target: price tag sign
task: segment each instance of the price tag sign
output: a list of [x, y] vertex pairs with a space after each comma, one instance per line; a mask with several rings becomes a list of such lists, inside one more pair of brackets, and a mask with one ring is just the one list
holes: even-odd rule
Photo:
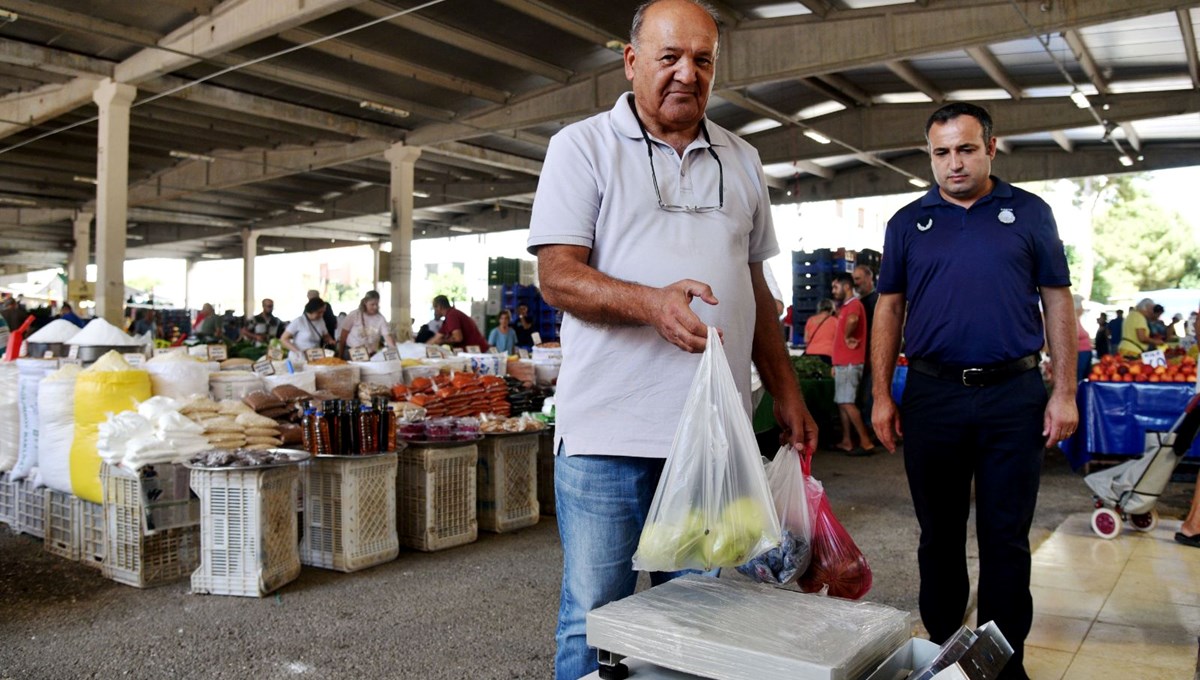
[[208, 358], [212, 361], [223, 361], [228, 358], [226, 345], [222, 344], [210, 344], [208, 347]]
[[54, 352], [51, 350], [46, 350], [43, 354], [43, 359], [51, 359], [55, 358]]
[[64, 366], [67, 365], [73, 365], [82, 366], [82, 360], [77, 357], [68, 357], [60, 360], [60, 364]]
[[260, 376], [266, 376], [275, 375], [275, 369], [268, 357], [264, 357], [253, 363], [252, 369], [254, 373]]
[[1145, 364], [1153, 367], [1166, 366], [1167, 362], [1165, 354], [1162, 350], [1154, 350], [1141, 353], [1141, 361]]
[[349, 348], [349, 356], [352, 361], [369, 361], [370, 357], [369, 351], [363, 345]]
[[480, 353], [480, 347], [476, 345], [470, 345], [465, 347], [465, 352], [470, 353], [476, 354]]
[[78, 359], [79, 349], [79, 345], [70, 345], [68, 351], [68, 358], [74, 359]]
[[445, 357], [445, 352], [439, 346], [429, 345], [426, 349], [427, 358], [441, 358]]
[[324, 349], [317, 347], [319, 348], [310, 348], [304, 351], [305, 359], [310, 362], [326, 358]]
[[208, 349], [207, 345], [195, 345], [188, 347], [187, 351], [190, 356], [198, 357], [204, 359], [208, 359]]
[[500, 350], [496, 347], [492, 346], [493, 347], [489, 347], [488, 352], [490, 354], [501, 354]]
[[136, 368], [145, 364], [145, 356], [140, 353], [127, 353], [122, 355], [125, 360], [131, 367]]
[[383, 357], [385, 361], [398, 361], [400, 357], [398, 350], [394, 349], [384, 349], [383, 352]]
[[524, 348], [517, 348], [517, 354], [519, 359], [530, 359], [530, 354], [528, 350]]
[[269, 347], [266, 355], [269, 360], [274, 361], [282, 361], [284, 356], [282, 347], [274, 346]]
[[539, 332], [534, 332], [530, 334], [534, 345], [538, 345], [542, 343], [542, 340]]

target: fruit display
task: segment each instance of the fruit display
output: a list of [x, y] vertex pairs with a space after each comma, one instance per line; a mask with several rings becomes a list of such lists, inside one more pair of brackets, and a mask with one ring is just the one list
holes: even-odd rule
[[1106, 355], [1093, 366], [1087, 377], [1091, 382], [1137, 382], [1160, 383], [1192, 383], [1196, 381], [1197, 369], [1196, 358], [1189, 356], [1176, 356], [1169, 358], [1166, 366], [1151, 366], [1139, 360], [1132, 360], [1114, 355]]

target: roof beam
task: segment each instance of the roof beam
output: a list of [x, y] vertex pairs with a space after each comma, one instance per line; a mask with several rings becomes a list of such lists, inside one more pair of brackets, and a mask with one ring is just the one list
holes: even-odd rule
[[729, 89], [722, 89], [715, 92], [717, 96], [738, 107], [755, 114], [775, 121], [786, 126], [795, 126], [797, 123], [794, 118], [763, 103], [740, 91]]
[[91, 78], [111, 77], [114, 69], [114, 62], [89, 57], [71, 52], [43, 47], [35, 44], [4, 38], [0, 38], [0, 62], [30, 67], [68, 76], [85, 76]]
[[[416, 14], [408, 14], [392, 18], [389, 23], [426, 37], [478, 55], [523, 71], [529, 72], [560, 83], [566, 83], [574, 73], [568, 69], [562, 68], [534, 58], [517, 51], [479, 38], [462, 30], [444, 25]], [[392, 6], [378, 2], [368, 2], [354, 8], [374, 18], [380, 18], [394, 14], [397, 10]]]
[[1131, 121], [1125, 121], [1120, 123], [1120, 126], [1127, 140], [1133, 149], [1140, 152], [1142, 148], [1142, 141]]
[[870, 94], [843, 76], [837, 74], [831, 73], [816, 76], [816, 79], [824, 83], [828, 86], [848, 97], [856, 104], [860, 106], [870, 106], [873, 102]]
[[0, 99], [0, 139], [22, 130], [38, 125], [53, 118], [73, 110], [91, 99], [92, 93], [101, 81], [97, 79], [78, 77], [64, 84], [46, 85], [30, 92], [15, 92]]
[[1107, 95], [1109, 91], [1107, 81], [1079, 32], [1073, 29], [1062, 32], [1063, 37], [1074, 55], [1081, 68], [1087, 76], [1100, 95]]
[[823, 19], [835, 9], [829, 0], [797, 0], [799, 4], [805, 7], [814, 15]]
[[501, 170], [539, 176], [542, 168], [542, 162], [502, 152], [457, 142], [447, 142], [436, 146], [426, 147], [426, 151], [438, 155], [466, 160], [496, 168]]
[[822, 166], [812, 161], [804, 160], [794, 161], [793, 165], [797, 170], [803, 172], [826, 179], [832, 179], [837, 172], [833, 169]]
[[1200, 57], [1198, 57], [1197, 42], [1190, 15], [1190, 8], [1178, 8], [1176, 13], [1183, 40], [1183, 45], [1187, 59], [1189, 72], [1195, 89], [1200, 89]]
[[931, 81], [919, 72], [905, 59], [886, 61], [886, 66], [896, 75], [920, 92], [926, 95], [935, 103], [943, 103], [946, 99], [945, 93]]
[[817, 77], [807, 77], [799, 79], [802, 83], [819, 94], [842, 104], [848, 108], [854, 108], [860, 106], [859, 102], [837, 88], [829, 85], [824, 81]]
[[1015, 100], [1020, 100], [1023, 96], [1022, 88], [1013, 80], [1004, 67], [990, 50], [985, 46], [966, 47], [966, 52], [987, 74], [991, 79], [1003, 89]]
[[33, 0], [3, 0], [4, 8], [19, 14], [22, 21], [26, 20], [60, 29], [67, 29], [82, 34], [96, 34], [142, 46], [153, 46], [161, 37], [158, 33], [101, 19], [90, 15], [57, 8], [46, 3]]
[[611, 41], [625, 42], [623, 38], [581, 20], [577, 17], [564, 12], [540, 0], [496, 0], [501, 4], [586, 41], [603, 47]]
[[1069, 153], [1073, 151], [1075, 147], [1074, 142], [1061, 130], [1055, 130], [1051, 132], [1052, 139], [1065, 151]]

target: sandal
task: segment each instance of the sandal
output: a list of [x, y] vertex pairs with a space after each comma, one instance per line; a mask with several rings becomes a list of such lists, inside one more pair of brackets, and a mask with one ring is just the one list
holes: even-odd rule
[[1179, 543], [1192, 547], [1200, 548], [1200, 534], [1189, 536], [1186, 535], [1181, 532], [1176, 532], [1174, 536], [1174, 540]]

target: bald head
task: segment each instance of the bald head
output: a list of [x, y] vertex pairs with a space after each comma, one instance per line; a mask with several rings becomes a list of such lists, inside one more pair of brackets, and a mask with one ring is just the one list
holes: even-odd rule
[[636, 50], [641, 42], [642, 29], [645, 22], [646, 14], [652, 7], [664, 3], [692, 5], [704, 11], [712, 19], [714, 27], [719, 29], [720, 23], [720, 16], [717, 10], [709, 3], [702, 0], [649, 0], [639, 5], [635, 12], [631, 29], [630, 42]]

